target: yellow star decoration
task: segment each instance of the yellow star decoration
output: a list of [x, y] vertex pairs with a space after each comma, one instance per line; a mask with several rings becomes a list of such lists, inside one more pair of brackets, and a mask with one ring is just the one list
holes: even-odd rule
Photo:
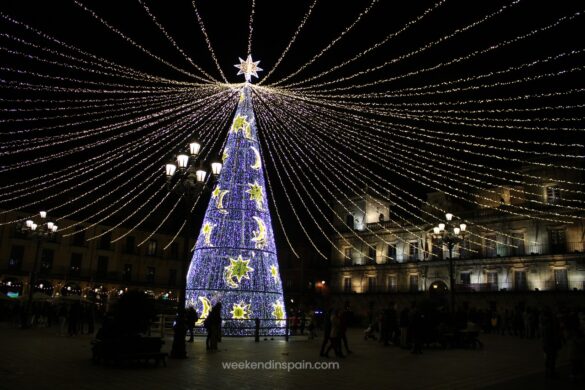
[[243, 116], [238, 114], [234, 120], [232, 126], [231, 130], [235, 133], [237, 134], [239, 130], [244, 130], [245, 127], [249, 127], [250, 126], [248, 121], [247, 120], [247, 116]]
[[251, 314], [250, 308], [251, 304], [247, 304], [243, 302], [239, 302], [241, 303], [237, 303], [233, 304], [233, 307], [231, 312], [230, 312], [232, 315], [232, 319], [249, 319]]
[[203, 325], [204, 321], [208, 316], [210, 312], [211, 308], [211, 303], [209, 299], [205, 297], [200, 296], [199, 299], [201, 301], [203, 308], [198, 320], [195, 325], [198, 326]]
[[250, 240], [255, 243], [255, 249], [264, 249], [267, 244], [267, 240], [266, 227], [264, 223], [260, 217], [253, 216], [253, 218], [256, 222], [258, 226], [258, 230], [253, 230], [253, 238]]
[[242, 91], [240, 94], [239, 101], [240, 103], [244, 101], [245, 95]]
[[215, 226], [209, 222], [206, 222], [202, 228], [202, 232], [204, 236], [204, 241], [205, 245], [210, 246], [212, 246], [211, 239], [211, 235], [213, 230]]
[[230, 149], [226, 148], [225, 148], [222, 154], [222, 162], [225, 163], [225, 162], [229, 156], [228, 151]]
[[249, 194], [250, 194], [250, 200], [254, 200], [256, 203], [256, 208], [259, 210], [263, 210], [263, 193], [262, 188], [255, 180], [254, 184], [248, 183], [249, 189], [245, 192]]
[[284, 308], [283, 304], [279, 301], [275, 301], [277, 302], [272, 304], [272, 305], [274, 309], [271, 314], [272, 314], [272, 316], [278, 320], [283, 320], [285, 319]]
[[270, 271], [272, 278], [273, 276], [274, 282], [278, 284], [280, 280], [278, 270], [276, 266], [274, 265], [273, 264], [270, 268]]
[[[228, 285], [233, 288], [238, 287], [242, 279], [250, 279], [249, 273], [255, 270], [249, 266], [250, 260], [244, 260], [240, 254], [237, 259], [229, 258], [230, 265], [225, 267], [225, 280]], [[232, 280], [235, 276], [237, 283]]]

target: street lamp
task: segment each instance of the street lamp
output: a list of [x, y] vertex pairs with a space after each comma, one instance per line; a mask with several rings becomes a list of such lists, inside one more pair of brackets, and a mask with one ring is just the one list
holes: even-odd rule
[[457, 226], [453, 223], [453, 214], [449, 213], [445, 214], [446, 223], [440, 223], [436, 226], [433, 229], [432, 237], [442, 246], [443, 244], [447, 246], [449, 253], [449, 267], [450, 289], [450, 305], [451, 313], [454, 313], [455, 307], [455, 285], [453, 265], [453, 258], [452, 254], [454, 246], [463, 242], [467, 231], [466, 232], [467, 224], [462, 223]]
[[[165, 172], [167, 179], [167, 189], [181, 197], [185, 215], [190, 216], [192, 205], [197, 197], [205, 190], [210, 188], [217, 179], [221, 172], [222, 168], [222, 164], [218, 162], [211, 163], [212, 177], [206, 181], [207, 173], [202, 163], [196, 165], [197, 159], [202, 146], [198, 141], [194, 140], [188, 144], [188, 152], [182, 152], [177, 155], [176, 160], [165, 165]], [[184, 232], [184, 252], [182, 264], [182, 276], [179, 295], [176, 323], [174, 329], [173, 342], [171, 352], [171, 357], [176, 358], [186, 358], [186, 348], [185, 339], [187, 330], [185, 324], [186, 286], [187, 267], [190, 251], [188, 244], [191, 235], [188, 223]]]
[[25, 309], [24, 314], [21, 319], [21, 325], [24, 330], [30, 326], [28, 320], [32, 304], [34, 289], [36, 281], [38, 264], [42, 249], [42, 245], [45, 239], [55, 237], [58, 227], [55, 223], [46, 220], [47, 216], [47, 211], [40, 211], [36, 222], [32, 219], [26, 220], [24, 225], [18, 227], [22, 233], [36, 239], [37, 243], [34, 264], [29, 276], [29, 287], [26, 306]]

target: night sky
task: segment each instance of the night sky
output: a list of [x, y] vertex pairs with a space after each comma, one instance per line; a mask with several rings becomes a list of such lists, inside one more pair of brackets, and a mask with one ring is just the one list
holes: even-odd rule
[[[328, 81], [373, 67], [422, 47], [472, 23], [508, 4], [509, 8], [496, 17], [404, 60], [336, 86], [371, 82], [432, 66], [488, 47], [553, 23], [563, 17], [570, 17], [583, 8], [583, 4], [575, 1], [480, 1], [446, 0], [443, 4], [418, 23], [383, 46], [351, 64], [317, 81]], [[120, 64], [175, 80], [190, 81], [187, 76], [157, 62], [110, 31], [72, 1], [18, 1], [1, 1], [0, 12], [79, 48]], [[571, 50], [582, 50], [584, 31], [583, 15], [515, 44], [434, 71], [388, 83], [380, 83], [357, 91], [389, 93], [396, 89], [421, 86], [503, 69]], [[437, 3], [433, 1], [401, 2], [382, 0], [348, 33], [324, 55], [288, 82], [300, 81], [330, 68], [379, 42]], [[312, 14], [285, 58], [267, 82], [271, 84], [294, 72], [340, 35], [371, 2], [366, 0], [341, 2], [323, 0], [317, 2]], [[30, 77], [7, 70], [17, 69], [94, 81], [113, 81], [97, 76], [27, 59], [6, 50], [20, 50], [39, 54], [37, 49], [26, 48], [9, 37], [15, 37], [42, 45], [47, 43], [33, 34], [0, 18], [0, 50], [3, 67], [0, 71], [3, 116], [7, 119], [19, 117], [5, 111], [16, 106], [7, 100], [49, 97], [72, 98], [65, 93], [55, 94], [15, 88], [5, 81], [27, 81]], [[230, 83], [243, 82], [233, 65], [247, 54], [250, 1], [198, 1], [197, 6], [220, 65]], [[269, 72], [283, 51], [313, 1], [288, 2], [256, 0], [253, 24], [252, 54], [263, 69], [260, 79]], [[183, 69], [195, 72], [193, 67], [166, 40], [138, 1], [86, 1], [82, 3], [149, 51]], [[182, 49], [198, 65], [216, 78], [220, 77], [202, 35], [190, 0], [145, 1], [150, 10]], [[497, 98], [521, 94], [540, 93], [583, 87], [582, 72], [578, 70], [561, 77], [545, 78], [529, 83], [447, 95], [405, 98], [399, 102], [426, 102]], [[580, 132], [545, 132], [516, 134], [503, 128], [472, 129], [451, 125], [426, 124], [434, 130], [468, 131], [481, 136], [508, 137], [526, 140], [535, 139], [570, 144], [580, 139]], [[104, 148], [97, 148], [46, 164], [0, 173], [0, 179], [3, 184], [63, 167], [86, 158]], [[413, 193], [422, 195], [429, 190], [414, 177], [409, 181], [394, 175], [355, 153], [354, 157], [361, 165], [355, 169], [358, 174], [373, 171], [397, 183]], [[577, 67], [585, 61], [581, 53], [497, 79], [503, 81]], [[519, 108], [550, 104], [558, 105], [583, 103], [583, 93], [565, 96], [482, 106], [493, 108]], [[0, 156], [1, 166], [40, 156], [35, 150], [14, 156]], [[4, 120], [0, 125], [1, 132], [26, 127], [29, 123]], [[290, 207], [282, 195], [282, 187], [275, 186], [276, 200], [287, 216]], [[289, 227], [297, 245], [304, 246], [306, 242], [295, 223]], [[583, 108], [549, 114], [553, 116], [583, 117]], [[25, 144], [27, 135], [2, 137], [2, 142], [20, 140]], [[0, 206], [18, 208], [23, 204], [21, 200], [15, 200]], [[68, 146], [43, 149], [43, 153], [62, 150]], [[574, 127], [583, 129], [583, 120], [569, 123]], [[507, 166], [505, 162], [491, 161], [492, 166]], [[67, 86], [67, 82], [53, 80], [53, 85]], [[408, 146], [419, 147], [420, 141], [406, 142]], [[482, 156], [474, 156], [473, 161], [486, 163]], [[268, 166], [268, 173], [276, 183], [274, 171]], [[60, 198], [47, 202], [54, 205], [64, 200]], [[413, 123], [403, 119], [396, 119], [398, 124]], [[519, 118], [528, 119], [532, 114], [519, 114]], [[535, 150], [548, 150], [537, 145]], [[309, 227], [314, 237], [316, 228]], [[35, 125], [46, 123], [39, 119]]]

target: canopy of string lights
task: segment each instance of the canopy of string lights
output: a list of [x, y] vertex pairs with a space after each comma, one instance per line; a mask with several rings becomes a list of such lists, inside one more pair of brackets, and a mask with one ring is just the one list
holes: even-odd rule
[[[135, 229], [150, 223], [154, 235], [171, 213], [179, 213], [178, 202], [167, 192], [163, 166], [195, 136], [201, 141], [201, 161], [225, 155], [228, 135], [244, 86], [249, 87], [259, 145], [256, 156], [266, 173], [266, 195], [278, 230], [295, 252], [288, 230], [297, 230], [323, 259], [330, 254], [317, 244], [343, 235], [332, 209], [363, 195], [364, 188], [392, 206], [389, 218], [393, 225], [407, 231], [415, 225], [435, 226], [447, 211], [425, 200], [424, 193], [438, 191], [471, 206], [485, 204], [480, 196], [467, 196], [482, 189], [486, 200], [495, 185], [511, 190], [510, 196], [531, 200], [497, 208], [503, 214], [573, 224], [584, 209], [583, 178], [584, 145], [582, 140], [585, 99], [582, 73], [585, 65], [583, 5], [569, 2], [431, 0], [409, 5], [371, 0], [343, 4], [318, 0], [298, 1], [285, 5], [261, 1], [233, 2], [184, 0], [170, 3], [138, 0], [121, 5], [85, 0], [67, 2], [3, 2], [0, 6], [0, 162], [0, 214], [46, 207], [65, 237], [98, 224]], [[574, 195], [548, 206], [536, 183], [553, 180], [561, 191]], [[487, 228], [462, 219], [469, 227], [469, 240]], [[246, 81], [237, 78], [233, 65], [238, 59]], [[0, 225], [14, 224], [28, 219], [1, 218]]]

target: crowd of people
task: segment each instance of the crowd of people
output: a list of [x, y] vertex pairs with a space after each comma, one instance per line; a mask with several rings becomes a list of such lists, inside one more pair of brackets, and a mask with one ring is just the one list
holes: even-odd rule
[[28, 311], [26, 307], [27, 303], [18, 301], [12, 302], [10, 306], [3, 307], [1, 318], [13, 324], [14, 326], [40, 328], [50, 328], [57, 327], [59, 335], [67, 335], [72, 336], [80, 334], [93, 334], [95, 330], [96, 317], [98, 314], [94, 303], [74, 300], [70, 301], [49, 300], [33, 301]]
[[[371, 311], [367, 317], [367, 327], [363, 334], [364, 339], [378, 342], [384, 346], [394, 345], [409, 350], [414, 354], [421, 354], [424, 347], [438, 346], [444, 347], [482, 346], [481, 341], [457, 336], [462, 334], [477, 337], [481, 333], [540, 340], [545, 358], [545, 377], [553, 379], [557, 377], [556, 365], [559, 352], [562, 348], [567, 348], [571, 379], [582, 380], [585, 374], [585, 308], [572, 308], [530, 307], [520, 303], [513, 308], [499, 310], [470, 307], [460, 308], [453, 314], [444, 306], [429, 302], [412, 303], [399, 309], [394, 303], [390, 303], [386, 308], [378, 313]], [[325, 314], [324, 335], [319, 356], [328, 357], [332, 349], [337, 357], [344, 357], [343, 348], [350, 354], [346, 333], [351, 311], [332, 309]]]

